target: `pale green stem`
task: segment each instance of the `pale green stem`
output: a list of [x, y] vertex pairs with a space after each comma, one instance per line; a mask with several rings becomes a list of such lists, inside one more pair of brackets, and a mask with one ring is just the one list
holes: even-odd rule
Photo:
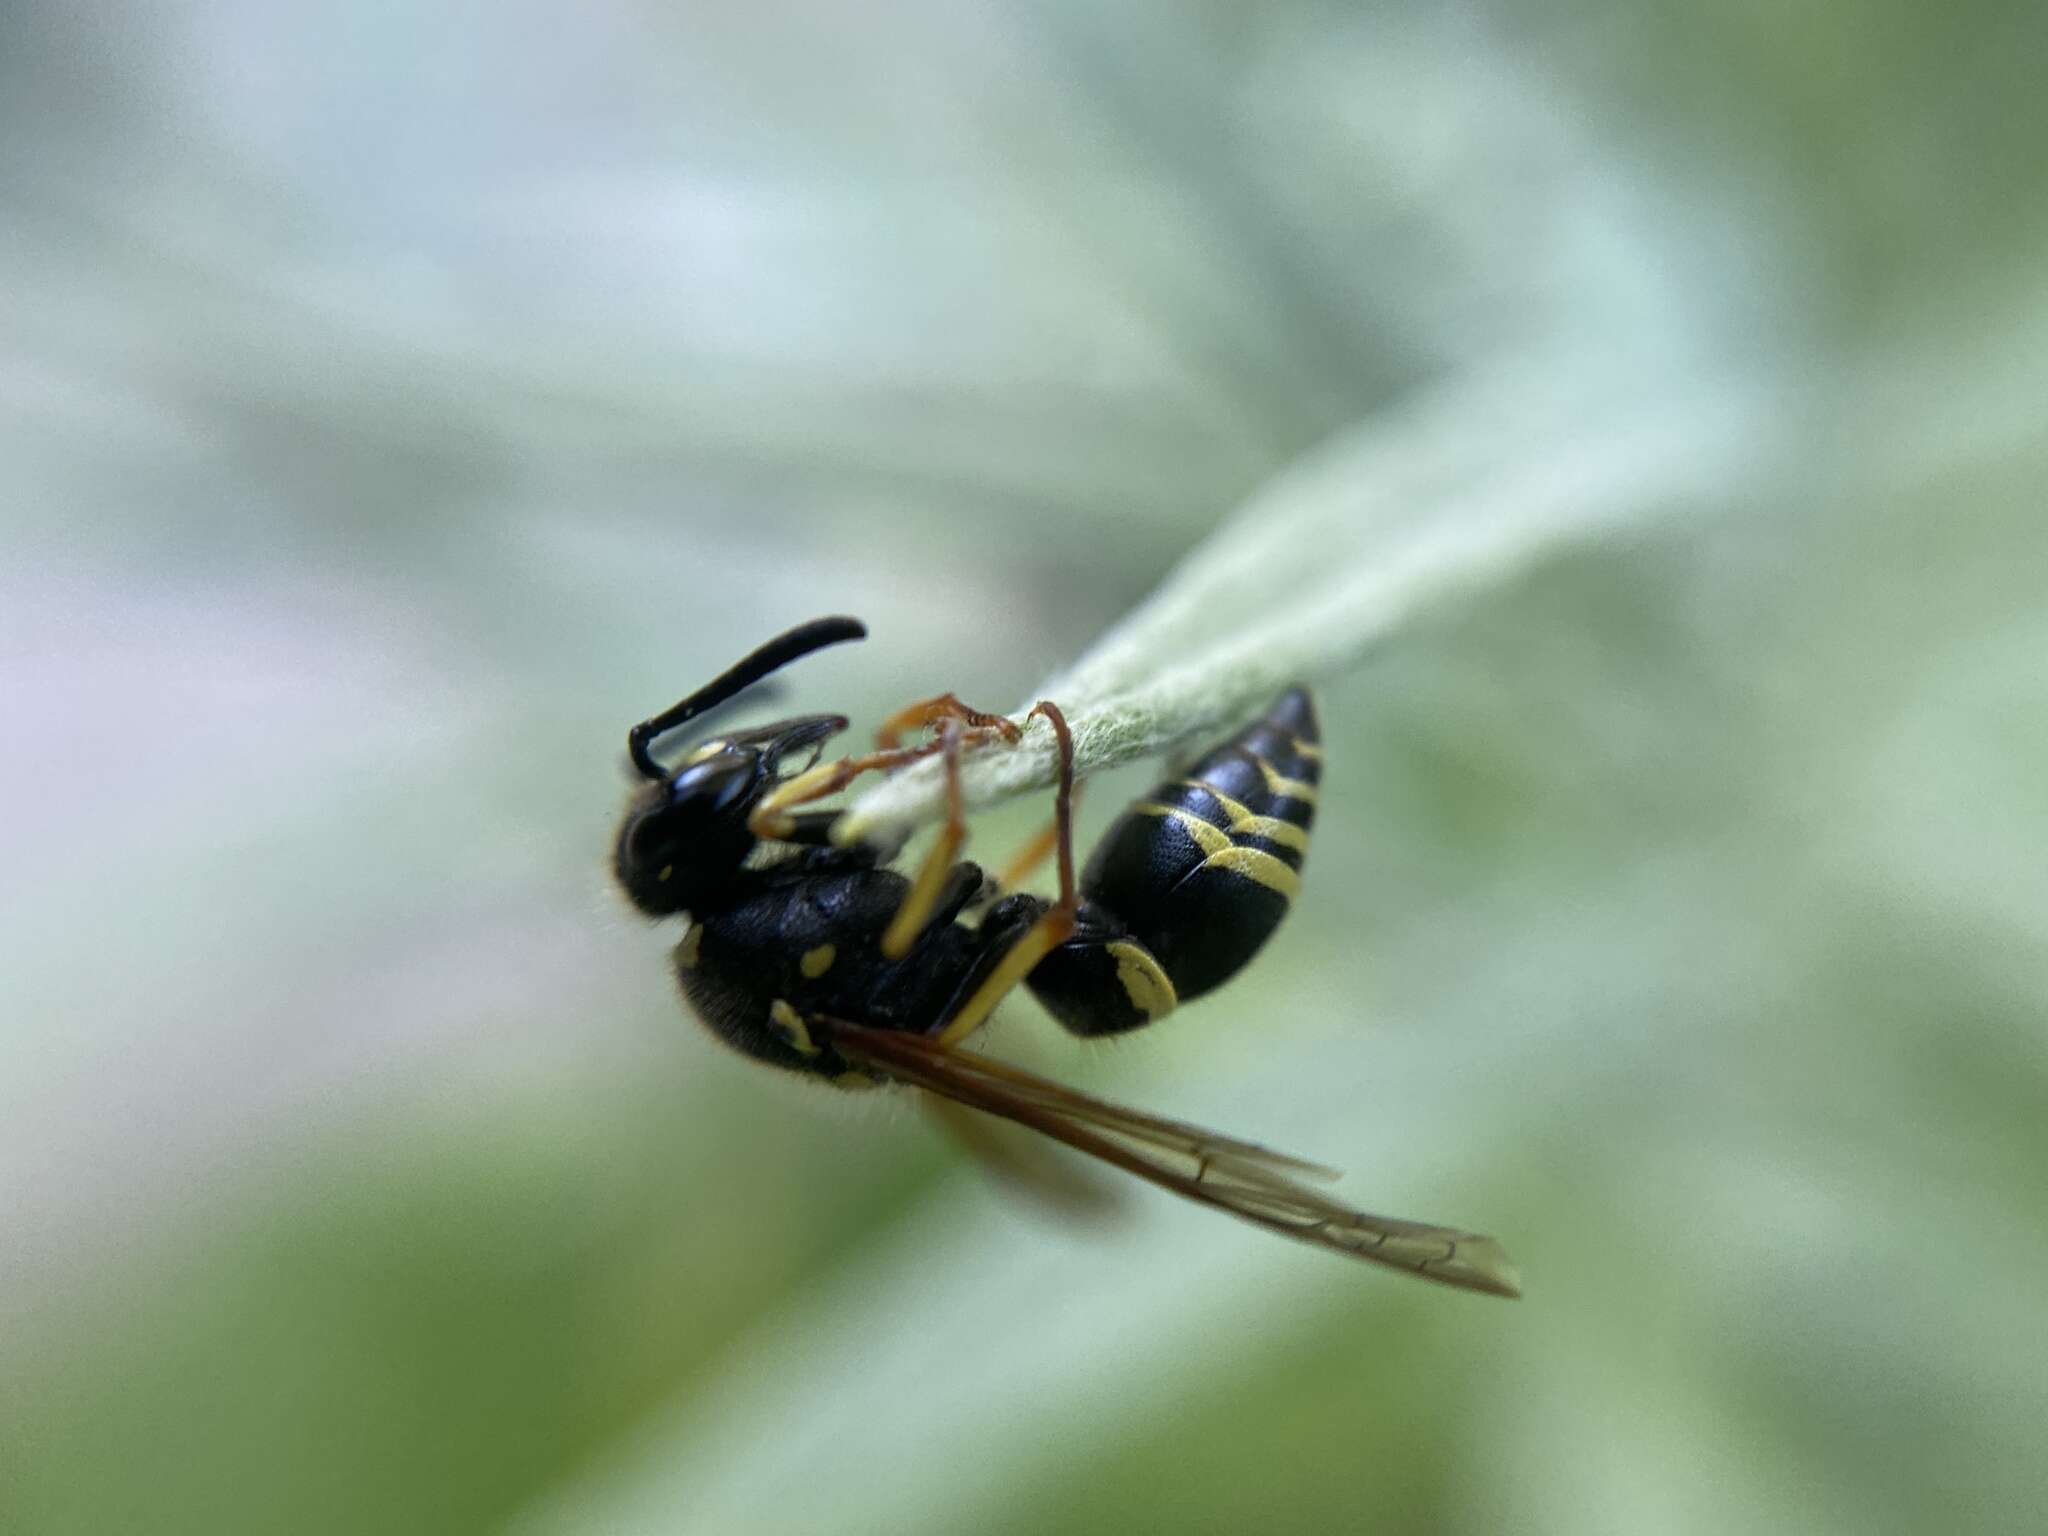
[[[1726, 397], [1697, 396], [1661, 410], [1567, 399], [1557, 380], [1517, 375], [1443, 393], [1332, 444], [1270, 484], [1183, 561], [1151, 597], [1035, 695], [1060, 702], [1074, 730], [1077, 772], [1084, 775], [1202, 741], [1249, 717], [1288, 684], [1323, 681], [1352, 667], [1419, 616], [1499, 587], [1562, 548], [1686, 511], [1698, 486], [1725, 497], [1731, 478], [1749, 467], [1732, 462], [1734, 442], [1757, 443], [1755, 412], [1739, 413]], [[838, 835], [887, 843], [940, 813], [940, 768], [928, 761], [883, 782], [854, 803]], [[979, 750], [963, 773], [968, 802], [982, 804], [1051, 785], [1055, 773], [1050, 726], [1041, 718], [1016, 746]]]

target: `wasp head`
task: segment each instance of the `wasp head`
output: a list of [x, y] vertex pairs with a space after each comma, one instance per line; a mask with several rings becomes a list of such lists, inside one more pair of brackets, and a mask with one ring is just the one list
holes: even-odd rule
[[655, 917], [702, 907], [713, 892], [740, 868], [757, 841], [746, 824], [770, 777], [758, 751], [713, 743], [669, 776], [638, 794], [622, 821], [615, 849], [614, 872], [631, 901], [644, 913]]
[[739, 697], [788, 662], [828, 645], [859, 638], [866, 632], [857, 620], [836, 617], [812, 621], [778, 636], [663, 713], [633, 727], [626, 746], [631, 764], [649, 782], [634, 798], [621, 825], [614, 852], [614, 872], [634, 905], [652, 917], [705, 908], [729, 887], [757, 843], [748, 819], [765, 793], [780, 780], [782, 758], [793, 751], [816, 747], [847, 724], [843, 716], [805, 716], [724, 736], [696, 747], [673, 770], [662, 765], [650, 750], [657, 738]]

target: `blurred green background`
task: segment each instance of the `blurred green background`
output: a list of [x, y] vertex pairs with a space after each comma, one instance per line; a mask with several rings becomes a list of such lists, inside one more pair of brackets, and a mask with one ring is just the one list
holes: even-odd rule
[[[2048, 1027], [2048, 196], [2048, 21], [2039, 5], [906, 4], [355, 6], [10, 6], [0, 20], [0, 1030], [0, 1522], [9, 1532], [1104, 1532], [2021, 1530], [2048, 1504]], [[740, 1063], [683, 1016], [665, 948], [605, 887], [624, 728], [788, 622], [859, 612], [874, 638], [805, 663], [795, 702], [874, 718], [939, 687], [1004, 707], [1083, 650], [1231, 509], [1306, 453], [1506, 368], [1530, 388], [1689, 412], [1738, 400], [1737, 446], [1657, 517], [1416, 625], [1321, 697], [1331, 745], [1319, 837], [1298, 914], [1246, 979], [1146, 1037], [1084, 1050], [1019, 1001], [996, 1029], [1002, 1053], [1094, 1089], [1343, 1165], [1360, 1204], [1498, 1234], [1528, 1285], [1510, 1306], [1347, 1265], [1139, 1189], [1098, 1229], [1066, 1227], [1004, 1199], [905, 1104], [844, 1103]], [[1043, 809], [1022, 804], [978, 822], [976, 850], [998, 855]], [[1612, 424], [1591, 408], [1563, 441], [1597, 456]], [[1146, 773], [1092, 793], [1094, 829]]]

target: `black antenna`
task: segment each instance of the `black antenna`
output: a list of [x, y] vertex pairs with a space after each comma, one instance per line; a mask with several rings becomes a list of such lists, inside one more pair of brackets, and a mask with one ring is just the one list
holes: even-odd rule
[[810, 620], [768, 641], [725, 672], [662, 713], [631, 728], [628, 738], [628, 754], [636, 770], [653, 781], [667, 778], [666, 771], [653, 759], [650, 750], [653, 739], [731, 698], [791, 662], [828, 645], [864, 638], [867, 632], [861, 621], [843, 615]]

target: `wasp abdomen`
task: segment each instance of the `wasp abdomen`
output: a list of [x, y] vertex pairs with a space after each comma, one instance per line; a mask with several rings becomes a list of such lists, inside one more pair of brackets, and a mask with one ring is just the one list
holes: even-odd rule
[[[1118, 973], [1134, 1007], [1104, 1011], [1084, 1028], [1073, 1006], [1055, 1008], [1069, 1027], [1084, 1033], [1108, 1033], [1136, 1026], [1223, 983], [1245, 965], [1276, 929], [1297, 893], [1314, 813], [1321, 758], [1318, 726], [1308, 691], [1296, 687], [1282, 696], [1262, 718], [1200, 759], [1185, 777], [1161, 783], [1114, 822], [1083, 873], [1084, 908], [1117, 925]], [[1072, 952], [1031, 978], [1035, 992], [1077, 995], [1082, 955]], [[1157, 967], [1140, 966], [1134, 945]], [[1106, 954], [1096, 959], [1097, 970], [1113, 959]], [[1113, 988], [1095, 991], [1116, 1000]]]

